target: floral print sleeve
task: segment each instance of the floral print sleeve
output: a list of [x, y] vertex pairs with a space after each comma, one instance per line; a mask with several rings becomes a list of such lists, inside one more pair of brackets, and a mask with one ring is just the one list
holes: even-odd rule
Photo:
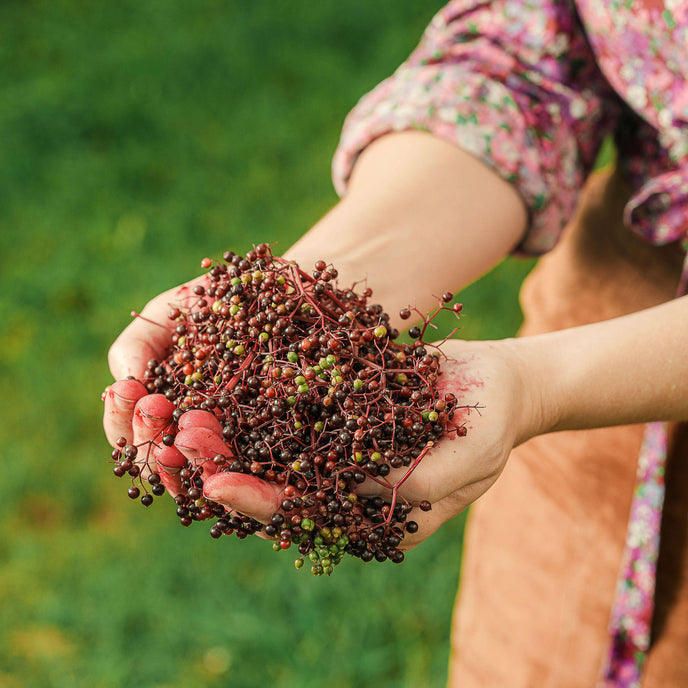
[[[675, 240], [682, 210], [676, 210], [681, 198], [688, 197], [688, 173], [678, 163], [684, 156], [688, 100], [685, 82], [673, 71], [635, 62], [626, 65], [624, 54], [615, 49], [614, 31], [629, 29], [629, 6], [640, 6], [641, 2], [597, 0], [575, 3], [571, 0], [454, 0], [437, 14], [408, 60], [389, 78], [364, 97], [348, 117], [333, 163], [334, 185], [342, 195], [357, 156], [373, 140], [389, 132], [418, 129], [449, 140], [479, 158], [517, 187], [531, 214], [530, 228], [518, 250], [537, 255], [552, 248], [573, 210], [580, 189], [593, 164], [603, 139], [624, 124], [623, 131], [633, 131], [633, 144], [620, 142], [623, 166], [635, 188], [640, 188], [651, 177], [669, 172], [668, 184], [646, 185], [627, 208], [627, 221], [647, 237], [657, 213], [674, 213], [663, 225], [665, 240]], [[674, 37], [663, 18], [661, 29], [664, 39], [673, 47], [672, 60], [686, 73], [688, 36], [686, 8], [675, 10]], [[626, 89], [621, 88], [626, 82], [608, 79], [607, 72], [616, 73], [625, 65], [626, 76], [633, 76]], [[659, 106], [656, 117], [642, 118], [643, 110]], [[641, 16], [633, 27], [647, 31], [647, 17]], [[601, 69], [597, 53], [606, 55], [605, 69]], [[622, 43], [637, 46], [638, 42], [625, 37]], [[655, 90], [644, 90], [645, 76]], [[642, 108], [629, 108], [628, 99]], [[664, 89], [660, 104], [655, 96]]]
[[604, 136], [611, 131], [619, 110], [613, 92], [599, 73], [572, 3], [553, 0], [535, 3], [504, 0], [455, 0], [438, 13], [423, 36], [419, 46], [396, 72], [361, 100], [347, 119], [333, 165], [336, 190], [342, 194], [358, 153], [374, 139], [387, 133], [408, 129], [421, 129], [452, 142], [484, 161], [505, 179], [515, 184], [531, 213], [531, 228], [520, 249], [526, 253], [539, 254], [552, 248], [571, 213], [586, 174], [592, 166]]

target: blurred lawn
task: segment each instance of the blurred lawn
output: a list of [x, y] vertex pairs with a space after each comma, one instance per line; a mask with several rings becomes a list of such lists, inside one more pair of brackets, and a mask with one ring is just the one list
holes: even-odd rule
[[[165, 2], [153, 0], [87, 3], [75, 0], [7, 1], [0, 4], [0, 367], [4, 392], [0, 425], [4, 469], [0, 486], [0, 688], [82, 688], [212, 686], [348, 687], [439, 686], [444, 682], [451, 608], [459, 573], [462, 520], [451, 522], [398, 566], [345, 562], [330, 580], [293, 570], [291, 553], [276, 554], [261, 541], [210, 540], [203, 526], [182, 530], [163, 499], [146, 512], [128, 499], [107, 464], [109, 450], [100, 431], [100, 392], [110, 380], [104, 356], [111, 341], [147, 298], [197, 273], [200, 258], [231, 248], [244, 251], [257, 241], [276, 241], [283, 249], [335, 202], [328, 169], [343, 117], [359, 96], [393, 70], [414, 45], [441, 0], [422, 5], [412, 0], [328, 2]], [[469, 338], [511, 336], [519, 324], [516, 289], [531, 264], [510, 260], [461, 296], [467, 313], [461, 335]]]

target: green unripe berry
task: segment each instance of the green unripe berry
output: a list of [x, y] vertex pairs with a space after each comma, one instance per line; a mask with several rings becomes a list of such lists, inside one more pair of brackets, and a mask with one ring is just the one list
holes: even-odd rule
[[296, 363], [298, 360], [298, 356], [296, 352], [291, 351], [287, 353], [287, 360], [292, 363]]
[[387, 328], [383, 325], [379, 325], [381, 326], [376, 327], [373, 333], [376, 338], [380, 338], [384, 337], [387, 333]]
[[304, 566], [304, 562], [303, 558], [297, 558], [294, 563], [296, 569], [300, 569]]

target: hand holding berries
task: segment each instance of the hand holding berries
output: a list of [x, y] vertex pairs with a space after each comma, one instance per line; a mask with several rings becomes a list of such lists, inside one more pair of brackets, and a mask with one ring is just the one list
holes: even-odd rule
[[[336, 270], [319, 260], [311, 277], [292, 263], [274, 257], [264, 244], [243, 258], [227, 252], [224, 264], [206, 260], [209, 276], [165, 295], [173, 299], [167, 326], [140, 317], [126, 336], [135, 342], [148, 331], [153, 335], [142, 348], [159, 356], [148, 362], [141, 382], [125, 380], [113, 384], [106, 396], [106, 433], [121, 450], [114, 473], [128, 472], [133, 479], [154, 478], [158, 493], [164, 484], [174, 495], [181, 524], [217, 517], [210, 534], [236, 533], [240, 538], [259, 531], [276, 539], [275, 548], [285, 550], [293, 544], [313, 561], [313, 573], [329, 573], [345, 552], [364, 559], [402, 561], [403, 552], [469, 503], [464, 497], [491, 483], [501, 469], [502, 451], [479, 463], [460, 456], [467, 425], [478, 420], [476, 392], [463, 364], [448, 362], [462, 390], [461, 405], [452, 391], [441, 389], [440, 358], [423, 338], [434, 314], [413, 330], [413, 346], [395, 344], [396, 333], [380, 307], [367, 304], [370, 289], [361, 295], [336, 287]], [[120, 369], [122, 347], [113, 346], [113, 369]], [[159, 317], [160, 297], [143, 312]], [[449, 293], [442, 295], [439, 308], [453, 299]], [[444, 436], [462, 439], [458, 442], [438, 441]], [[146, 491], [141, 501], [148, 506], [152, 498]], [[132, 486], [130, 496], [137, 499], [140, 488]], [[125, 455], [133, 445], [137, 458]]]

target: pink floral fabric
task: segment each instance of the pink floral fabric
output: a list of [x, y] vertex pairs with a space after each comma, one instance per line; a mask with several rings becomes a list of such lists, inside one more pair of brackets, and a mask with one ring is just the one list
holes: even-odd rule
[[651, 423], [646, 426], [637, 472], [637, 483], [632, 502], [623, 560], [610, 625], [611, 639], [608, 661], [603, 670], [600, 686], [606, 688], [621, 686], [625, 688], [640, 688], [645, 655], [650, 645], [650, 629], [652, 618], [656, 568], [659, 548], [661, 517], [664, 498], [664, 480], [667, 445], [667, 429], [665, 423]]
[[[359, 102], [347, 119], [333, 163], [333, 179], [342, 195], [358, 154], [375, 139], [390, 132], [415, 129], [428, 131], [457, 145], [484, 161], [519, 190], [530, 212], [530, 225], [518, 252], [537, 255], [552, 248], [573, 211], [580, 190], [606, 136], [614, 135], [619, 165], [635, 191], [623, 214], [628, 227], [656, 245], [688, 239], [688, 2], [682, 0], [453, 0], [434, 18], [415, 51], [399, 69]], [[610, 623], [610, 652], [601, 673], [600, 687], [640, 687], [644, 660], [649, 644], [664, 484], [667, 438], [665, 424], [650, 424], [645, 435], [616, 599]], [[688, 276], [688, 259], [679, 292], [684, 292]]]

